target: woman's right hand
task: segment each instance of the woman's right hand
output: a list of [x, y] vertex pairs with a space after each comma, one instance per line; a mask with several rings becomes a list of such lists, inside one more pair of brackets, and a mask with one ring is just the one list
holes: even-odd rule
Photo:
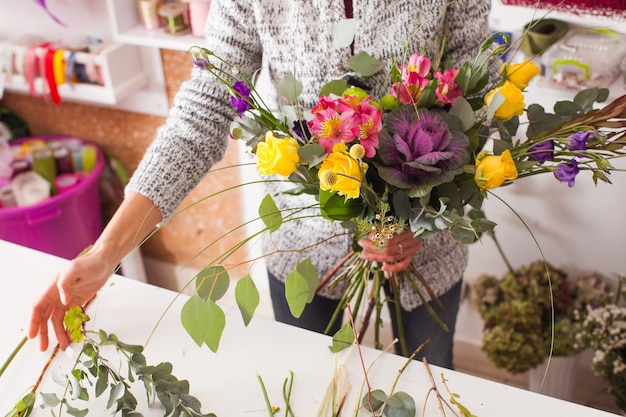
[[50, 321], [60, 348], [64, 351], [71, 342], [63, 322], [66, 311], [70, 308], [78, 305], [83, 306], [95, 296], [98, 290], [102, 288], [114, 271], [115, 265], [109, 265], [104, 259], [96, 253], [89, 252], [84, 255], [75, 259], [68, 264], [55, 276], [36, 301], [32, 309], [28, 333], [28, 338], [32, 339], [38, 337], [41, 351], [45, 351], [48, 347], [49, 342], [48, 329], [48, 321]]

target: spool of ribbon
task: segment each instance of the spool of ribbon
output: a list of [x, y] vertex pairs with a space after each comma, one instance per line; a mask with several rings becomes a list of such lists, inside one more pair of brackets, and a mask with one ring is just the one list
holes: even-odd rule
[[53, 153], [55, 161], [58, 174], [69, 173], [74, 172], [71, 153], [68, 147], [58, 144], [53, 149]]
[[15, 207], [17, 204], [14, 193], [13, 189], [10, 183], [3, 185], [0, 189], [0, 206], [6, 208], [11, 207]]
[[30, 139], [23, 142], [22, 141], [21, 152], [21, 156], [25, 157], [30, 155], [34, 150], [44, 148], [47, 146], [45, 140], [41, 139]]
[[11, 178], [15, 178], [18, 175], [22, 173], [27, 172], [32, 170], [32, 165], [29, 159], [25, 158], [19, 158], [13, 160], [10, 164], [12, 171]]
[[190, 32], [188, 4], [184, 3], [172, 2], [170, 3], [166, 3], [159, 7], [159, 15], [165, 20], [165, 32], [171, 35], [182, 35]]
[[85, 144], [82, 148], [82, 152], [83, 170], [89, 173], [92, 172], [95, 167], [97, 160], [97, 148], [93, 145]]
[[542, 53], [566, 35], [569, 30], [569, 25], [567, 22], [555, 19], [538, 19], [530, 22], [523, 27], [526, 32], [519, 47], [525, 55], [531, 57]]
[[33, 170], [47, 180], [48, 182], [52, 183], [57, 174], [56, 163], [53, 153], [52, 149], [48, 147], [44, 147], [46, 148], [37, 149], [32, 152], [32, 164]]
[[162, 2], [159, 0], [138, 0], [138, 9], [142, 24], [146, 30], [154, 30], [162, 28], [164, 26], [164, 22], [163, 18], [159, 15], [158, 11], [160, 6]]
[[50, 197], [50, 192], [51, 184], [33, 170], [17, 175], [12, 181], [12, 187], [17, 205], [20, 206], [26, 206], [38, 203]]
[[62, 193], [71, 189], [78, 185], [80, 181], [79, 175], [72, 173], [65, 173], [61, 174], [55, 178], [54, 182], [57, 193]]

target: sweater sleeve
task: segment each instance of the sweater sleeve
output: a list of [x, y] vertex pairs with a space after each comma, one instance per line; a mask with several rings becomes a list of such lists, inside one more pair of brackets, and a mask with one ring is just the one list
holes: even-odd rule
[[[183, 83], [174, 98], [173, 105], [164, 124], [157, 132], [156, 137], [147, 150], [125, 190], [139, 193], [150, 199], [160, 210], [164, 219], [169, 218], [183, 199], [197, 184], [212, 166], [222, 158], [228, 145], [228, 126], [237, 114], [230, 104], [228, 90], [214, 77], [202, 70], [193, 68], [190, 79]], [[262, 48], [256, 31], [254, 10], [247, 0], [234, 2], [226, 1], [214, 1], [207, 21], [206, 34], [206, 47], [237, 67], [238, 71], [249, 76], [261, 66]], [[191, 70], [192, 64], [190, 56], [189, 64]]]

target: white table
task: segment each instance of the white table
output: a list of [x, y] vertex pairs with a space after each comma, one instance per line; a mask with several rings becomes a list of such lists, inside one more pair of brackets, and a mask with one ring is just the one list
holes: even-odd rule
[[[328, 337], [261, 318], [254, 318], [249, 327], [244, 327], [237, 311], [231, 310], [227, 315], [227, 323], [218, 353], [196, 346], [180, 324], [179, 313], [185, 297], [176, 297], [176, 293], [115, 275], [89, 307], [90, 327], [117, 334], [125, 343], [145, 344], [158, 319], [170, 303], [174, 301], [155, 331], [144, 352], [149, 364], [155, 365], [164, 360], [174, 365], [173, 375], [190, 381], [191, 393], [201, 400], [204, 412], [214, 412], [219, 417], [246, 416], [268, 416], [257, 375], [261, 375], [273, 405], [284, 407], [282, 392], [283, 382], [293, 370], [294, 381], [291, 405], [297, 417], [315, 416], [334, 370], [335, 361], [345, 359], [352, 388], [343, 415], [351, 415], [362, 379], [361, 367], [356, 352], [334, 356], [327, 347], [332, 339]], [[0, 364], [25, 335], [31, 303], [46, 281], [67, 261], [0, 240], [0, 332]], [[612, 414], [445, 369], [432, 366], [432, 372], [441, 390], [440, 373], [444, 373], [451, 390], [460, 395], [459, 401], [479, 417], [546, 417], [561, 416], [608, 417]], [[29, 340], [0, 380], [0, 415], [4, 415], [34, 382], [48, 357], [50, 352], [39, 352], [37, 343]], [[408, 392], [416, 401], [419, 416], [430, 383], [423, 363], [414, 361], [403, 374], [396, 389]], [[405, 362], [405, 358], [384, 353], [375, 363], [370, 374], [371, 386], [388, 392], [398, 371]], [[369, 365], [381, 352], [363, 347], [364, 362]], [[53, 366], [67, 367], [72, 359], [62, 353], [55, 358]], [[147, 416], [163, 416], [160, 408], [149, 408], [143, 403], [140, 411]], [[427, 403], [427, 416], [441, 416], [433, 397]], [[43, 393], [58, 389], [48, 373], [42, 385]], [[104, 415], [103, 404], [89, 404], [90, 415]], [[37, 409], [34, 416], [49, 416], [51, 411]], [[135, 394], [140, 400], [144, 397], [144, 390], [138, 385]]]

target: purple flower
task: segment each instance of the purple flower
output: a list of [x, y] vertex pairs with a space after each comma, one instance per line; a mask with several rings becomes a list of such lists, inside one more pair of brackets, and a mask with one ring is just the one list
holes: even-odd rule
[[566, 163], [561, 163], [559, 164], [555, 173], [556, 178], [562, 182], [567, 182], [569, 187], [573, 187], [575, 183], [575, 177], [579, 172], [578, 163], [574, 158], [572, 160]]
[[213, 66], [206, 57], [195, 57], [195, 55], [192, 59], [192, 64], [193, 62], [194, 67], [205, 70], [208, 70], [213, 68]]
[[436, 112], [425, 109], [416, 110], [413, 106], [405, 105], [389, 113], [385, 121], [385, 126], [379, 138], [380, 146], [378, 154], [382, 162], [377, 164], [380, 175], [387, 183], [402, 189], [412, 189], [412, 195], [425, 195], [434, 187], [440, 184], [451, 181], [455, 176], [463, 171], [463, 166], [469, 159], [468, 149], [469, 141], [465, 135], [459, 132], [451, 132], [443, 116]]
[[553, 160], [554, 154], [554, 142], [551, 140], [547, 140], [549, 141], [542, 142], [530, 148], [528, 152], [528, 158], [538, 161], [540, 165], [544, 163], [548, 160]]
[[240, 116], [244, 113], [252, 108], [251, 103], [250, 105], [251, 97], [250, 98], [251, 91], [249, 87], [242, 81], [238, 81], [233, 85], [233, 89], [238, 93], [231, 97], [231, 101], [232, 105], [236, 107], [238, 112]]
[[306, 120], [295, 120], [293, 123], [293, 131], [302, 141], [306, 142], [311, 139], [311, 134]]
[[581, 132], [577, 132], [571, 135], [569, 139], [567, 144], [569, 150], [573, 151], [578, 150], [586, 150], [587, 146], [586, 147], [587, 143], [590, 139], [594, 140], [598, 137], [594, 131], [583, 131]]

